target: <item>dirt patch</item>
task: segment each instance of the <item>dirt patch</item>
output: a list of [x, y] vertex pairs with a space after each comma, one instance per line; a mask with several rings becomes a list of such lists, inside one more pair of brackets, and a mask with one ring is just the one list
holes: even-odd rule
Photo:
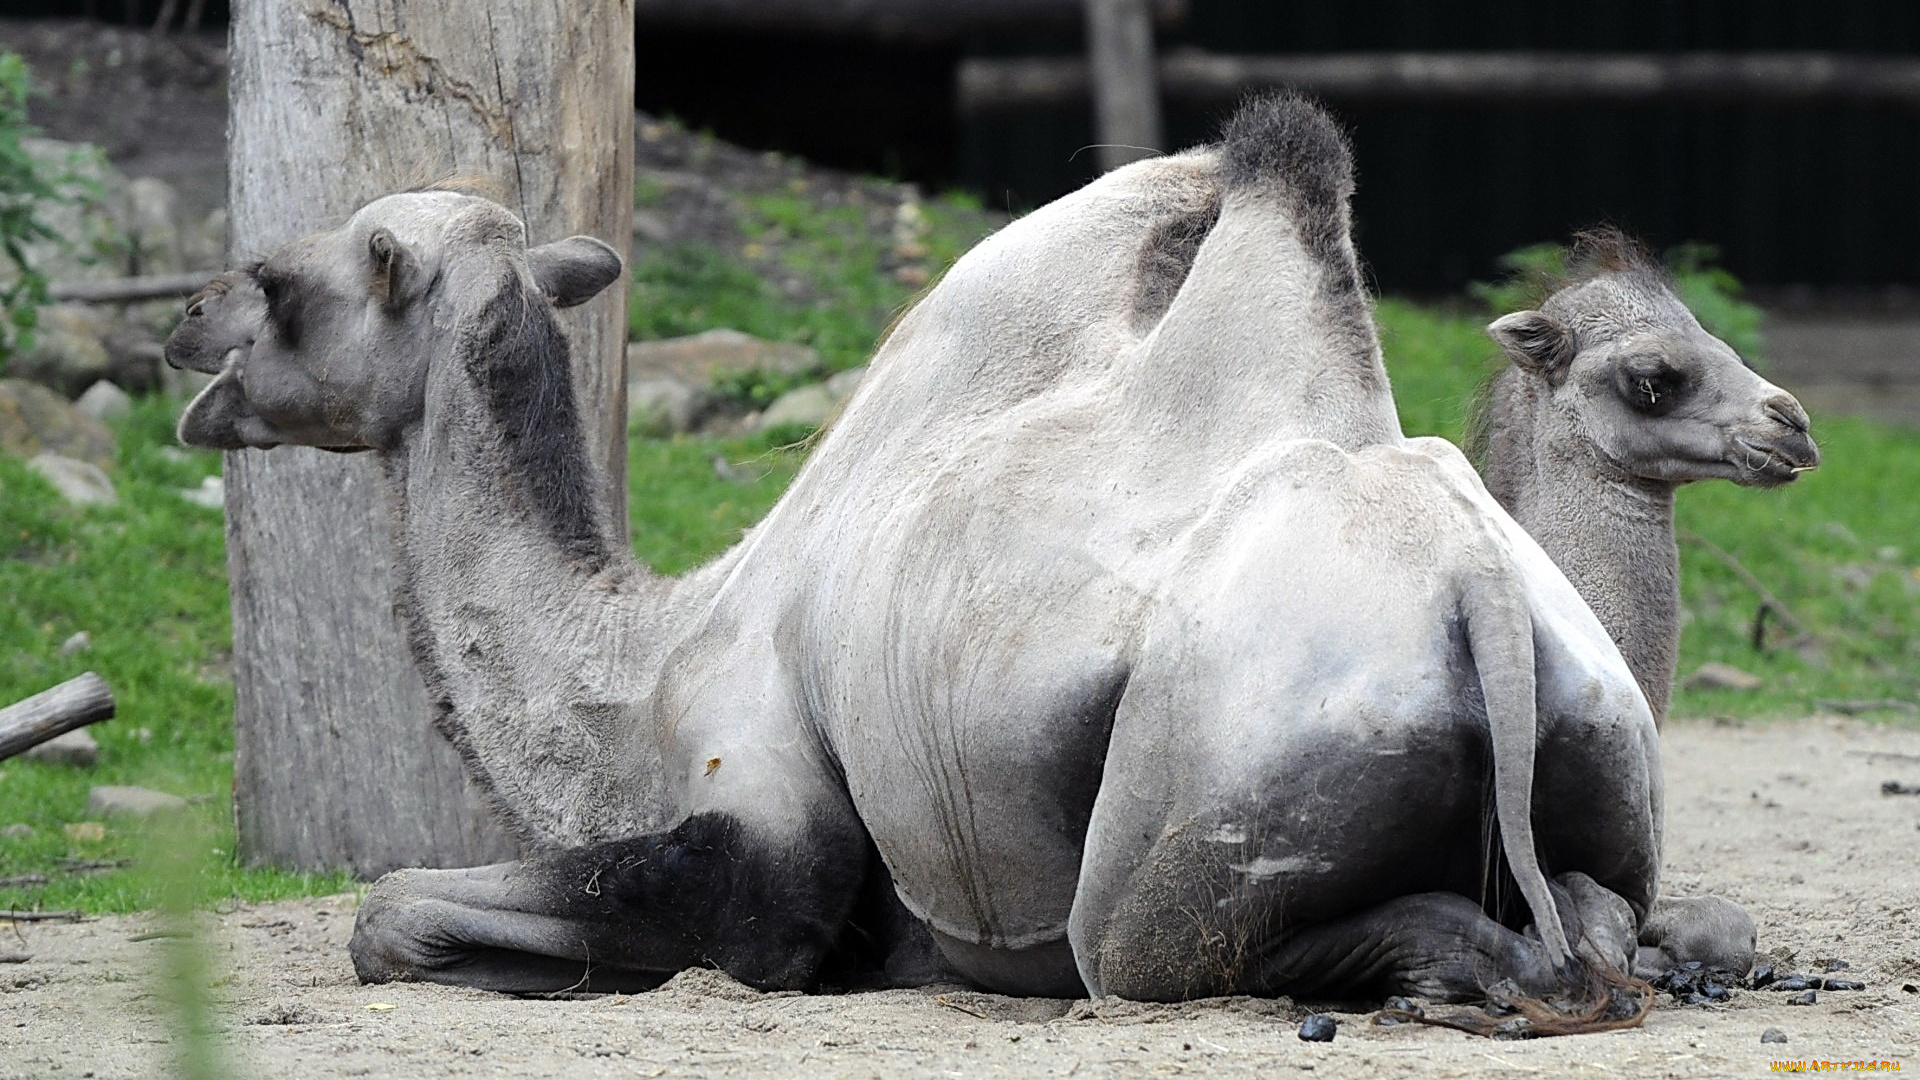
[[[1782, 993], [1740, 991], [1729, 1005], [1683, 1008], [1664, 1002], [1642, 1030], [1526, 1043], [1491, 1042], [1433, 1029], [1370, 1026], [1367, 1013], [1334, 1011], [1341, 1025], [1334, 1043], [1304, 1044], [1294, 1030], [1308, 1010], [1293, 1001], [1234, 998], [1170, 1005], [1017, 999], [953, 988], [830, 996], [756, 993], [713, 971], [685, 972], [653, 993], [574, 1000], [528, 1000], [424, 985], [358, 986], [344, 950], [354, 915], [351, 895], [246, 908], [215, 916], [211, 933], [222, 1054], [239, 1076], [578, 1077], [789, 1075], [906, 1078], [987, 1075], [1268, 1077], [1281, 1068], [1320, 1077], [1473, 1076], [1505, 1071], [1597, 1077], [1764, 1075], [1771, 1060], [1889, 1060], [1920, 1068], [1920, 858], [1920, 797], [1881, 794], [1884, 781], [1920, 782], [1920, 731], [1821, 719], [1776, 725], [1674, 724], [1667, 733], [1670, 890], [1720, 892], [1747, 906], [1761, 925], [1761, 948], [1792, 970], [1822, 974], [1828, 960], [1843, 959], [1866, 990], [1822, 993], [1814, 1006], [1788, 1006]], [[22, 924], [6, 932], [5, 949], [32, 957], [0, 968], [0, 1078], [171, 1076], [173, 995], [155, 973], [171, 940], [129, 941], [153, 928], [139, 915], [71, 925]], [[1787, 1044], [1761, 1044], [1764, 1029], [1784, 1031]]]

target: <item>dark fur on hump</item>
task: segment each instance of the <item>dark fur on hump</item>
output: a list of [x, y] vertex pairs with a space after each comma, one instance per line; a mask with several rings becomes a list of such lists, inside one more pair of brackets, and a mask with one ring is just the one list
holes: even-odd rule
[[1319, 104], [1291, 90], [1247, 98], [1227, 123], [1222, 134], [1223, 179], [1228, 193], [1247, 192], [1283, 199], [1300, 242], [1322, 269], [1318, 298], [1327, 327], [1356, 354], [1377, 349], [1370, 304], [1352, 245], [1349, 202], [1355, 186], [1352, 151], [1340, 126]]
[[574, 391], [568, 342], [545, 298], [527, 289], [519, 274], [508, 270], [502, 274], [497, 295], [484, 307], [462, 342], [462, 356], [472, 377], [484, 390], [488, 407], [504, 448], [506, 469], [525, 486], [525, 495], [563, 554], [591, 571], [599, 571], [611, 560], [611, 548], [596, 511], [594, 470], [586, 453]]
[[1217, 221], [1221, 208], [1217, 198], [1196, 209], [1156, 222], [1141, 250], [1135, 273], [1134, 319], [1142, 333], [1154, 324], [1166, 313], [1191, 270], [1202, 243]]
[[1355, 187], [1352, 153], [1342, 129], [1320, 105], [1296, 93], [1289, 91], [1247, 98], [1229, 120], [1223, 131], [1224, 180], [1229, 190], [1244, 189], [1273, 192], [1291, 203], [1303, 243], [1315, 257], [1326, 263], [1337, 263], [1349, 232], [1348, 201]]

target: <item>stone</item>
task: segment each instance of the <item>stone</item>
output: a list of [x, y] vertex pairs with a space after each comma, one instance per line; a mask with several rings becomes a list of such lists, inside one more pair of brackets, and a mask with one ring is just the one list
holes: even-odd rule
[[91, 638], [89, 633], [83, 630], [75, 633], [68, 637], [61, 645], [59, 651], [62, 656], [69, 656], [88, 651], [91, 647]]
[[111, 505], [117, 502], [117, 495], [111, 481], [102, 470], [90, 463], [50, 452], [42, 452], [29, 460], [28, 465], [51, 483], [63, 498], [73, 505]]
[[1323, 1014], [1313, 1014], [1305, 1018], [1301, 1023], [1298, 1030], [1298, 1038], [1303, 1041], [1322, 1042], [1330, 1042], [1334, 1040], [1337, 1030], [1337, 1023], [1333, 1017]]
[[95, 786], [89, 790], [87, 814], [100, 816], [123, 815], [136, 818], [148, 818], [157, 814], [178, 811], [188, 806], [186, 800], [174, 795], [137, 787], [123, 786]]
[[128, 183], [128, 230], [134, 260], [133, 269], [140, 274], [176, 273], [188, 269], [184, 262], [181, 231], [177, 223], [178, 194], [170, 183], [153, 177], [138, 177]]
[[202, 479], [200, 486], [194, 489], [182, 489], [178, 492], [181, 498], [193, 504], [216, 510], [224, 510], [224, 485], [223, 478], [219, 476], [209, 476]]
[[842, 402], [852, 397], [867, 373], [867, 367], [861, 366], [836, 373], [823, 384], [836, 402]]
[[1760, 1037], [1760, 1042], [1764, 1044], [1769, 1043], [1783, 1044], [1788, 1042], [1787, 1036], [1781, 1029], [1769, 1027], [1763, 1031]]
[[760, 370], [792, 376], [820, 368], [819, 353], [804, 345], [760, 339], [735, 330], [717, 329], [686, 337], [629, 343], [627, 353], [627, 379], [671, 375], [692, 388], [710, 387], [718, 373]]
[[76, 400], [74, 408], [82, 414], [103, 422], [120, 418], [130, 414], [132, 407], [132, 398], [111, 380], [97, 380]]
[[106, 831], [103, 823], [91, 821], [64, 824], [63, 833], [70, 841], [78, 843], [98, 843], [105, 839]]
[[1764, 684], [1761, 678], [1731, 665], [1717, 662], [1709, 662], [1703, 664], [1685, 680], [1684, 684], [1688, 689], [1752, 691], [1760, 689]]
[[22, 754], [27, 759], [56, 764], [90, 767], [97, 763], [99, 751], [99, 745], [92, 735], [83, 729], [68, 732], [30, 748]]
[[103, 423], [78, 411], [73, 404], [54, 391], [26, 379], [0, 379], [0, 451], [25, 458], [47, 451], [88, 462], [102, 469], [115, 465], [117, 447], [114, 432]]
[[756, 429], [764, 431], [787, 426], [800, 426], [812, 429], [823, 427], [836, 410], [839, 404], [824, 384], [814, 384], [793, 389], [774, 401], [760, 416]]
[[71, 395], [111, 374], [115, 368], [106, 341], [111, 326], [102, 313], [87, 305], [75, 304], [53, 304], [39, 309], [31, 347], [13, 359], [8, 372]]
[[9, 839], [24, 839], [32, 836], [34, 831], [31, 825], [23, 823], [12, 823], [0, 828], [0, 838]]
[[690, 431], [707, 405], [706, 396], [677, 376], [669, 374], [654, 374], [630, 378], [626, 386], [628, 426], [630, 431], [651, 437], [661, 437]]

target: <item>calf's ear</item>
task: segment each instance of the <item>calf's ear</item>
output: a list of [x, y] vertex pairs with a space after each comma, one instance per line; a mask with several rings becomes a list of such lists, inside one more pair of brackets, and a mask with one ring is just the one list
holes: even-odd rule
[[551, 303], [559, 309], [575, 306], [592, 298], [618, 278], [623, 268], [622, 259], [610, 246], [592, 237], [575, 236], [530, 249], [528, 255], [534, 279]]
[[1552, 316], [1538, 311], [1526, 310], [1505, 315], [1488, 325], [1486, 331], [1516, 365], [1557, 383], [1575, 354], [1573, 335], [1566, 325]]
[[430, 279], [418, 256], [384, 227], [378, 227], [369, 234], [367, 243], [370, 268], [370, 291], [391, 311], [401, 311], [426, 291]]

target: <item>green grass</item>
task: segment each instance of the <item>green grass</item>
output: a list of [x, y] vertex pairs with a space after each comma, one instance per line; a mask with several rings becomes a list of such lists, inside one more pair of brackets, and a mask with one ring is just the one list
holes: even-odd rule
[[[0, 456], [0, 593], [13, 601], [0, 607], [0, 702], [14, 701], [91, 668], [114, 686], [120, 715], [92, 729], [102, 745], [100, 765], [89, 771], [14, 759], [0, 763], [0, 825], [25, 824], [30, 834], [0, 838], [0, 880], [39, 873], [47, 885], [0, 885], [0, 906], [122, 912], [158, 906], [185, 873], [195, 904], [264, 900], [347, 889], [346, 877], [243, 869], [233, 855], [228, 604], [220, 514], [177, 497], [220, 468], [217, 456], [175, 448], [170, 426], [177, 403], [149, 398], [120, 427], [119, 506], [72, 509], [19, 462]], [[1763, 653], [1749, 642], [1757, 597], [1725, 564], [1696, 545], [1684, 546], [1683, 673], [1708, 660], [1725, 661], [1763, 676], [1767, 688], [1750, 694], [1679, 692], [1676, 714], [1803, 715], [1824, 699], [1920, 699], [1920, 503], [1900, 478], [1920, 475], [1920, 434], [1853, 420], [1814, 418], [1827, 465], [1790, 488], [1766, 493], [1710, 483], [1680, 493], [1680, 525], [1737, 557], [1815, 631], [1816, 642], [1788, 647], [1777, 632]], [[783, 196], [751, 199], [743, 230], [763, 243], [778, 272], [803, 275], [822, 300], [798, 302], [770, 284], [751, 260], [695, 247], [668, 250], [635, 268], [634, 331], [650, 337], [724, 326], [821, 348], [826, 368], [856, 364], [912, 290], [884, 271], [882, 246], [854, 211], [808, 213], [805, 202]], [[660, 572], [679, 573], [726, 549], [776, 501], [805, 456], [782, 435], [735, 440], [634, 438], [629, 449], [634, 551]], [[1469, 307], [1442, 309], [1386, 300], [1378, 315], [1403, 420], [1409, 432], [1459, 438], [1470, 392], [1490, 368], [1494, 351]], [[182, 828], [156, 832], [109, 820], [100, 839], [70, 836], [66, 826], [86, 821], [87, 788], [100, 783], [152, 787], [194, 799]], [[927, 265], [941, 267], [968, 242], [977, 214], [961, 204], [928, 203]], [[59, 645], [78, 629], [92, 634], [91, 651], [63, 657]], [[131, 860], [127, 867], [96, 873], [70, 872], [74, 862]]]

